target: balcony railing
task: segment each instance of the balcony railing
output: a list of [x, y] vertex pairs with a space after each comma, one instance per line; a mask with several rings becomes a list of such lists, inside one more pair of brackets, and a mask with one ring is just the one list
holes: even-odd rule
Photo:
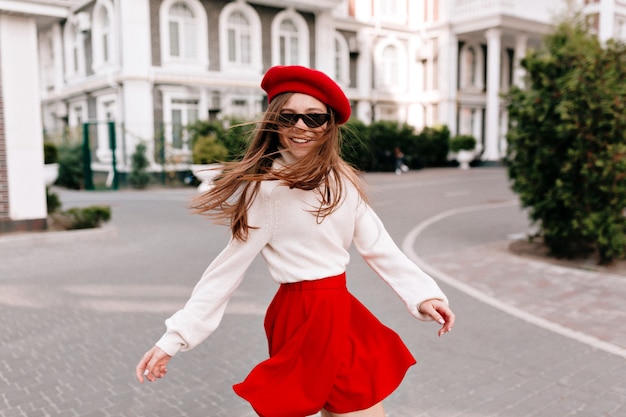
[[480, 19], [497, 15], [505, 15], [518, 18], [527, 19], [544, 23], [551, 23], [562, 2], [551, 0], [452, 0], [450, 3], [449, 16], [453, 22], [464, 22], [470, 20]]
[[299, 10], [308, 10], [312, 11], [319, 10], [330, 10], [340, 5], [344, 0], [317, 0], [313, 1], [309, 0], [255, 0], [255, 3], [259, 3], [271, 6], [274, 6], [282, 8], [291, 6]]

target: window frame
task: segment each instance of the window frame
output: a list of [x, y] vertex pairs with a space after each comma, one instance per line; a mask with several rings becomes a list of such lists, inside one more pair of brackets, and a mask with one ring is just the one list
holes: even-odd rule
[[[374, 50], [375, 70], [375, 85], [377, 90], [385, 92], [402, 93], [408, 91], [408, 55], [406, 47], [401, 41], [394, 37], [390, 37], [381, 41], [376, 45]], [[396, 76], [385, 73], [386, 61], [384, 55], [385, 50], [391, 46], [397, 53], [397, 59], [398, 59]], [[386, 79], [394, 79], [398, 81], [394, 83], [387, 83]]]
[[[459, 89], [467, 91], [481, 91], [485, 89], [484, 82], [485, 67], [484, 64], [484, 54], [482, 46], [478, 43], [474, 42], [467, 42], [462, 47], [459, 54], [459, 69], [460, 73], [459, 82]], [[472, 67], [468, 66], [467, 62], [467, 56], [471, 48], [475, 53], [475, 59]], [[470, 79], [473, 71], [475, 80]]]
[[347, 40], [339, 31], [335, 31], [333, 39], [334, 49], [333, 69], [334, 75], [334, 79], [342, 86], [346, 87], [350, 85], [350, 48]]
[[[262, 27], [260, 19], [254, 8], [245, 3], [235, 2], [226, 5], [220, 14], [219, 20], [220, 32], [220, 65], [223, 70], [242, 72], [260, 73], [263, 69], [262, 64]], [[250, 44], [250, 63], [244, 63], [239, 60], [233, 61], [229, 61], [229, 44], [230, 40], [229, 33], [230, 26], [229, 19], [235, 13], [240, 13], [247, 19], [249, 24]]]
[[77, 16], [73, 15], [66, 23], [64, 30], [65, 67], [65, 78], [67, 82], [85, 77], [86, 73], [85, 54], [84, 42], [85, 36], [80, 30]]
[[[114, 8], [109, 0], [98, 0], [94, 8], [92, 15], [92, 39], [93, 61], [92, 69], [97, 73], [104, 68], [109, 67], [116, 63], [117, 59], [116, 25], [114, 15]], [[102, 19], [102, 13], [107, 13], [108, 17], [108, 27], [104, 27]], [[108, 37], [106, 45], [103, 45], [103, 39], [104, 35]]]
[[[160, 18], [160, 37], [161, 65], [165, 67], [173, 67], [190, 70], [207, 70], [209, 63], [208, 52], [209, 48], [208, 31], [208, 23], [206, 11], [202, 5], [198, 0], [164, 0], [161, 4], [159, 12]], [[189, 58], [172, 56], [170, 52], [171, 43], [170, 24], [170, 11], [173, 6], [179, 3], [184, 4], [192, 11], [195, 24], [195, 34], [194, 38], [196, 53], [195, 58]]]
[[[173, 112], [177, 109], [190, 110], [177, 101], [185, 102], [192, 101], [196, 101], [196, 120], [200, 120], [204, 114], [207, 114], [206, 103], [206, 99], [200, 91], [191, 91], [177, 87], [165, 87], [161, 87], [163, 108], [163, 113], [164, 151], [166, 161], [173, 160], [177, 163], [190, 163], [192, 156], [192, 149], [188, 136], [184, 128], [187, 124], [181, 124], [181, 131], [183, 136], [181, 139], [181, 147], [174, 147], [174, 123]], [[189, 114], [186, 112], [183, 119]]]
[[[309, 48], [310, 36], [308, 26], [306, 20], [298, 13], [293, 10], [285, 10], [276, 15], [272, 22], [272, 65], [294, 65], [309, 66]], [[281, 43], [281, 26], [286, 20], [291, 20], [297, 29], [297, 45], [298, 49], [297, 54], [298, 58], [298, 62], [285, 62], [281, 60], [281, 54], [282, 50]]]

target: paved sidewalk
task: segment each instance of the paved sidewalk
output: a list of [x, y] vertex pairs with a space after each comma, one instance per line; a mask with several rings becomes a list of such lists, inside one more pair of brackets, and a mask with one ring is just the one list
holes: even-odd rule
[[473, 288], [479, 292], [478, 297], [526, 320], [599, 348], [626, 358], [626, 276], [563, 266], [515, 254], [509, 248], [510, 242], [504, 241], [473, 247], [458, 251], [430, 256], [424, 259], [432, 273], [453, 286], [459, 283], [469, 286], [461, 288], [473, 293]]
[[[162, 321], [183, 304], [202, 270], [223, 246], [227, 238], [222, 229], [210, 226], [205, 219], [187, 214], [186, 201], [193, 193], [192, 189], [105, 193], [62, 193], [66, 206], [100, 203], [112, 205], [114, 217], [103, 229], [0, 237], [0, 395], [0, 417], [254, 417], [251, 407], [232, 392], [231, 385], [241, 379], [267, 353], [262, 327], [263, 313], [274, 292], [262, 261], [255, 262], [230, 303], [222, 325], [206, 344], [175, 358], [167, 378], [155, 384], [138, 385], [131, 373], [139, 356], [162, 332]], [[379, 189], [375, 202], [390, 231], [399, 239], [407, 237], [407, 227], [428, 224], [407, 252], [444, 286], [459, 319], [453, 333], [437, 339], [435, 324], [414, 321], [392, 292], [356, 256], [350, 270], [350, 289], [387, 324], [399, 332], [420, 363], [409, 371], [400, 388], [384, 404], [388, 417], [619, 417], [626, 415], [626, 305], [626, 277], [565, 267], [512, 253], [506, 237], [527, 227], [511, 197], [501, 170], [475, 170], [470, 173], [442, 169], [398, 176], [373, 175], [369, 178]]]

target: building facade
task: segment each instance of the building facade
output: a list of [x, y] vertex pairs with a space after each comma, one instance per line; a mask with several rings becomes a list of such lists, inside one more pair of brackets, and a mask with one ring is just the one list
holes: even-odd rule
[[[146, 143], [153, 170], [185, 169], [191, 159], [184, 126], [199, 119], [251, 119], [261, 113], [267, 101], [259, 85], [264, 72], [273, 65], [302, 65], [320, 69], [335, 79], [344, 89], [351, 102], [354, 116], [367, 124], [381, 119], [411, 124], [418, 131], [426, 126], [447, 125], [453, 134], [471, 134], [478, 139], [477, 151], [483, 161], [499, 161], [505, 153], [506, 111], [500, 97], [513, 84], [523, 85], [523, 73], [518, 64], [529, 48], [538, 48], [558, 15], [563, 13], [564, 0], [315, 0], [115, 0], [15, 1], [2, 3], [22, 7], [20, 16], [28, 21], [29, 45], [16, 45], [5, 36], [1, 51], [15, 49], [34, 51], [18, 70], [10, 70], [16, 61], [2, 58], [2, 88], [11, 88], [5, 77], [35, 77], [32, 83], [17, 83], [35, 89], [37, 105], [30, 103], [29, 119], [38, 118], [36, 125], [50, 140], [82, 140], [82, 127], [88, 122], [94, 171], [112, 171], [113, 151], [118, 170], [128, 170], [130, 157], [138, 143]], [[625, 37], [626, 2], [622, 0], [581, 0], [590, 25], [601, 38]], [[23, 138], [7, 128], [0, 130], [0, 162], [19, 157], [7, 136]], [[3, 168], [0, 164], [0, 218], [11, 218], [5, 198], [8, 187]], [[16, 19], [15, 11], [0, 12], [0, 29], [14, 30], [6, 20]], [[117, 141], [115, 151], [111, 149], [107, 122], [114, 122]], [[28, 165], [41, 164], [41, 156], [32, 157]], [[27, 63], [37, 74], [24, 74]], [[34, 193], [43, 194], [40, 186], [32, 187]]]

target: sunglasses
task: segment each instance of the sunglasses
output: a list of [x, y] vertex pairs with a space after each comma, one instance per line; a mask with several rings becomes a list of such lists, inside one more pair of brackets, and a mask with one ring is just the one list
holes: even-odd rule
[[286, 127], [292, 127], [301, 119], [307, 127], [312, 128], [316, 128], [321, 126], [330, 120], [330, 113], [311, 113], [307, 114], [289, 113], [280, 113], [278, 117], [278, 123]]

